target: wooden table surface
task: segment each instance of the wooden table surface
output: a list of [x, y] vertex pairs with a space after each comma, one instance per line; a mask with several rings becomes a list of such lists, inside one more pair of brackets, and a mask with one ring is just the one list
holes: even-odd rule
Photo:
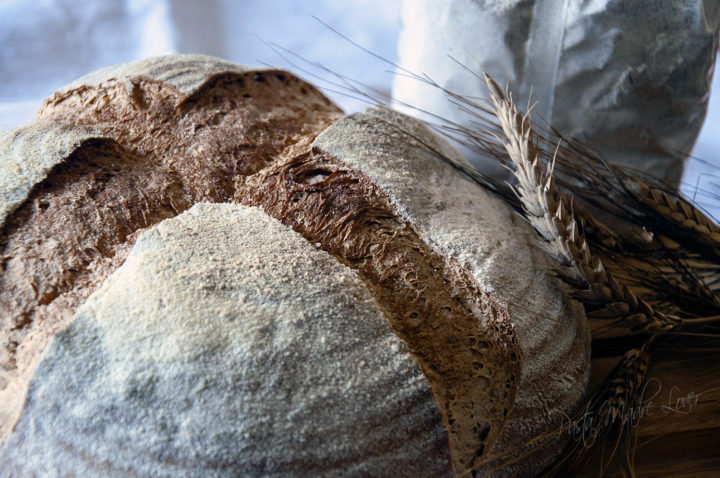
[[[720, 338], [694, 337], [676, 335], [663, 338], [656, 342], [651, 349], [651, 362], [637, 422], [633, 424], [637, 433], [637, 443], [635, 454], [635, 471], [637, 477], [720, 477]], [[618, 362], [628, 347], [642, 344], [637, 337], [620, 335], [594, 341], [592, 367], [591, 390], [595, 388]], [[632, 476], [616, 461], [604, 476], [615, 477]]]

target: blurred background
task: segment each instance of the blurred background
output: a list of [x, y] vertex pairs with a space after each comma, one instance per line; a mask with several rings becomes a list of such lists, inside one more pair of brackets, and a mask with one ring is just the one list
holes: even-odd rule
[[[301, 61], [284, 52], [286, 60], [270, 45], [275, 45], [353, 78], [383, 89], [389, 93], [392, 78], [388, 65], [354, 47], [316, 19], [320, 19], [391, 62], [395, 59], [400, 9], [400, 0], [308, 1], [280, 0], [0, 0], [0, 129], [7, 129], [32, 120], [40, 102], [58, 88], [78, 77], [103, 66], [170, 53], [202, 53], [253, 66], [272, 65], [296, 71], [310, 81], [317, 80], [300, 72], [293, 64]], [[364, 102], [329, 91], [330, 96], [346, 111], [364, 109]]]
[[[307, 1], [271, 0], [0, 0], [0, 130], [10, 129], [32, 121], [43, 99], [65, 84], [93, 70], [112, 64], [171, 53], [201, 53], [220, 57], [246, 65], [268, 65], [287, 69], [314, 83], [329, 86], [324, 91], [347, 112], [363, 110], [368, 103], [364, 100], [345, 93], [314, 76], [318, 74], [327, 80], [336, 72], [386, 94], [391, 91], [393, 67], [378, 56], [394, 63], [397, 57], [397, 41], [401, 18], [400, 0], [311, 0]], [[696, 191], [720, 191], [720, 106], [720, 95], [711, 95], [706, 122], [686, 167], [682, 188], [686, 195], [710, 211], [716, 217], [720, 216], [720, 199], [711, 194], [698, 195]], [[364, 51], [341, 37], [338, 31], [369, 51]], [[718, 92], [720, 76], [714, 75], [713, 89]], [[315, 68], [297, 56], [321, 66]]]

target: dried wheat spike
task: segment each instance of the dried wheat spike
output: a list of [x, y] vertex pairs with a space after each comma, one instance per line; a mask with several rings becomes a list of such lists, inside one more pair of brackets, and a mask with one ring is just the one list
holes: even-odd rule
[[650, 360], [649, 347], [656, 336], [652, 336], [641, 348], [628, 350], [623, 357], [592, 395], [588, 398], [586, 406], [579, 409], [573, 417], [569, 417], [569, 423], [549, 436], [560, 434], [570, 434], [573, 438], [560, 456], [563, 457], [540, 475], [543, 477], [569, 476], [578, 471], [599, 468], [601, 477], [611, 462], [617, 457], [626, 460], [626, 469], [633, 470], [633, 456], [630, 449], [632, 442], [632, 434], [644, 414], [642, 399]]
[[608, 249], [614, 250], [618, 250], [622, 248], [624, 242], [618, 234], [606, 225], [597, 219], [586, 209], [581, 204], [574, 203], [574, 211], [575, 215], [582, 224], [584, 234], [594, 239], [595, 242]]
[[610, 395], [607, 401], [607, 413], [610, 417], [610, 421], [620, 420], [619, 425], [624, 426], [628, 425], [628, 414], [632, 414], [642, 396], [641, 392], [647, 375], [649, 360], [648, 348], [645, 346], [639, 349], [632, 349], [626, 352], [619, 366], [611, 376], [608, 388]]
[[[634, 459], [630, 449], [632, 441], [631, 439], [633, 432], [637, 427], [644, 414], [642, 399], [649, 366], [650, 355], [648, 350], [652, 339], [641, 348], [627, 351], [620, 362], [610, 374], [606, 383], [600, 390], [600, 394], [594, 402], [593, 412], [597, 418], [597, 423], [600, 427], [599, 434], [612, 444], [613, 440], [616, 446], [607, 447], [611, 450], [609, 455], [602, 457], [603, 463], [601, 468], [606, 469], [615, 456], [619, 456], [627, 461], [626, 466], [632, 471], [634, 467]], [[627, 448], [621, 453], [617, 453], [621, 446]], [[603, 392], [608, 395], [603, 396]]]
[[555, 187], [553, 173], [554, 162], [544, 169], [528, 113], [522, 114], [514, 104], [510, 95], [506, 95], [486, 73], [485, 78], [491, 93], [491, 98], [507, 142], [501, 139], [515, 167], [513, 171], [518, 182], [514, 189], [523, 206], [527, 219], [546, 242], [548, 252], [560, 265], [559, 276], [572, 287], [574, 296], [584, 304], [589, 317], [616, 319], [630, 326], [634, 331], [667, 332], [675, 329], [683, 324], [680, 320], [667, 316], [652, 307], [606, 270], [600, 258], [593, 254], [578, 226], [571, 201], [562, 191]]
[[672, 223], [695, 234], [694, 238], [701, 241], [710, 246], [720, 255], [720, 227], [690, 202], [649, 185], [643, 182], [627, 178], [624, 183], [637, 198], [642, 203]]

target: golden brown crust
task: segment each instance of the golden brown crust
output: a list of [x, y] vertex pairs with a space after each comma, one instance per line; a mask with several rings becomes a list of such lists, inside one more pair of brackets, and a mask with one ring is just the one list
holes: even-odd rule
[[47, 99], [37, 118], [77, 125], [91, 125], [135, 154], [153, 159], [177, 172], [184, 180], [195, 201], [226, 201], [232, 197], [232, 184], [234, 176], [251, 174], [259, 170], [281, 152], [298, 142], [311, 141], [319, 131], [341, 115], [341, 111], [309, 84], [281, 71], [268, 70], [243, 73], [227, 73], [213, 76], [197, 91], [187, 98], [169, 84], [145, 77], [135, 77], [126, 82], [109, 80], [96, 86], [81, 86]]
[[[175, 215], [192, 205], [182, 184], [172, 172], [146, 163], [110, 141], [95, 141], [87, 143], [51, 171], [48, 177], [34, 188], [28, 200], [11, 216], [0, 236], [2, 267], [0, 278], [0, 345], [0, 371], [0, 391], [15, 379], [25, 383], [29, 380], [35, 361], [50, 339], [68, 320], [89, 295], [125, 258], [137, 232]], [[0, 425], [6, 425], [12, 416], [0, 415]], [[0, 426], [0, 431], [6, 431], [8, 426]], [[17, 405], [18, 395], [13, 401]]]

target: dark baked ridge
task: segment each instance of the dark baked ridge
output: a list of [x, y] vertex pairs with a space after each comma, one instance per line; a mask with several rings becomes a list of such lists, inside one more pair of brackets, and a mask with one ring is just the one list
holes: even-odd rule
[[236, 200], [244, 204], [259, 206], [360, 273], [386, 312], [392, 327], [407, 344], [427, 377], [443, 414], [448, 431], [454, 471], [461, 472], [473, 467], [476, 461], [497, 439], [515, 396], [517, 378], [520, 372], [518, 350], [506, 311], [477, 285], [467, 272], [452, 259], [438, 255], [424, 243], [415, 228], [400, 217], [388, 197], [363, 174], [344, 165], [331, 156], [318, 152], [310, 152], [275, 163], [238, 184]]
[[144, 77], [132, 78], [129, 83], [110, 80], [97, 86], [82, 86], [50, 97], [38, 113], [38, 120], [49, 120], [76, 125], [91, 125], [103, 134], [111, 137], [130, 151], [173, 169], [183, 178], [189, 192], [196, 201], [226, 201], [233, 197], [233, 177], [251, 174], [259, 170], [280, 153], [299, 142], [301, 146], [312, 140], [323, 129], [343, 113], [312, 86], [293, 76], [276, 70], [215, 74], [195, 93], [185, 96], [170, 84]]
[[[29, 198], [8, 220], [0, 237], [2, 273], [0, 277], [0, 335], [3, 341], [0, 350], [0, 379], [0, 389], [5, 388], [12, 375], [17, 374], [28, 380], [37, 357], [52, 336], [69, 320], [73, 312], [106, 277], [113, 270], [123, 262], [138, 232], [167, 218], [172, 217], [191, 206], [192, 199], [174, 173], [135, 156], [108, 139], [87, 142], [51, 171], [47, 179], [36, 185]], [[0, 413], [0, 424], [9, 418]]]
[[69, 125], [92, 125], [99, 135], [117, 140], [84, 141], [75, 152], [51, 170], [44, 181], [35, 186], [24, 202], [6, 218], [0, 231], [0, 394], [15, 405], [0, 410], [0, 441], [4, 438], [13, 422], [36, 361], [51, 336], [71, 318], [76, 308], [123, 262], [139, 231], [180, 213], [198, 201], [227, 202], [234, 196], [234, 176], [254, 173], [282, 153], [307, 146], [320, 131], [343, 113], [312, 86], [289, 74], [274, 70], [217, 74], [188, 97], [171, 85], [143, 77], [134, 78], [129, 83], [112, 80], [96, 87], [84, 86], [48, 98], [37, 117]]
[[[82, 156], [96, 152], [77, 153], [45, 181], [55, 185], [64, 167], [69, 169], [62, 187], [38, 188], [11, 219], [3, 232], [5, 267], [12, 261], [25, 261], [26, 251], [12, 247], [14, 238], [19, 242], [30, 230], [47, 231], [41, 222], [58, 216], [42, 214], [42, 204], [61, 204], [59, 197], [84, 202], [69, 221], [87, 222], [82, 211], [98, 198], [95, 184], [108, 211], [122, 210], [127, 221], [119, 225], [120, 234], [104, 230], [107, 218], [97, 216], [96, 228], [83, 231], [84, 237], [115, 253], [101, 256], [107, 265], [99, 268], [94, 261], [86, 261], [62, 283], [68, 291], [81, 287], [84, 299], [124, 258], [136, 232], [201, 201], [235, 201], [258, 205], [361, 273], [387, 313], [392, 326], [408, 344], [431, 382], [448, 427], [455, 470], [464, 471], [493, 446], [513, 400], [520, 364], [514, 336], [505, 311], [473, 281], [457, 263], [430, 250], [413, 227], [397, 215], [389, 199], [361, 173], [343, 167], [335, 158], [309, 151], [311, 140], [338, 114], [335, 108], [307, 84], [299, 87], [315, 99], [309, 105], [290, 97], [288, 83], [300, 80], [275, 72], [217, 75], [200, 91], [186, 99], [170, 86], [145, 78], [134, 79], [130, 91], [117, 82], [96, 87], [84, 86], [49, 100], [38, 117], [93, 125], [131, 151], [124, 151], [113, 145], [97, 159]], [[14, 322], [14, 338], [20, 345], [30, 329], [38, 327], [34, 318]], [[58, 266], [32, 269], [30, 276], [50, 284]], [[67, 264], [79, 250], [51, 251]], [[122, 188], [134, 191], [134, 200], [116, 201]], [[160, 203], [157, 213], [143, 214], [144, 204]], [[72, 313], [78, 302], [65, 306], [65, 317]], [[15, 284], [2, 283], [3, 290], [14, 290]], [[87, 184], [81, 193], [74, 184]], [[4, 274], [4, 280], [13, 280], [14, 274]], [[422, 322], [427, 332], [417, 333]], [[82, 172], [88, 160], [93, 166]]]

